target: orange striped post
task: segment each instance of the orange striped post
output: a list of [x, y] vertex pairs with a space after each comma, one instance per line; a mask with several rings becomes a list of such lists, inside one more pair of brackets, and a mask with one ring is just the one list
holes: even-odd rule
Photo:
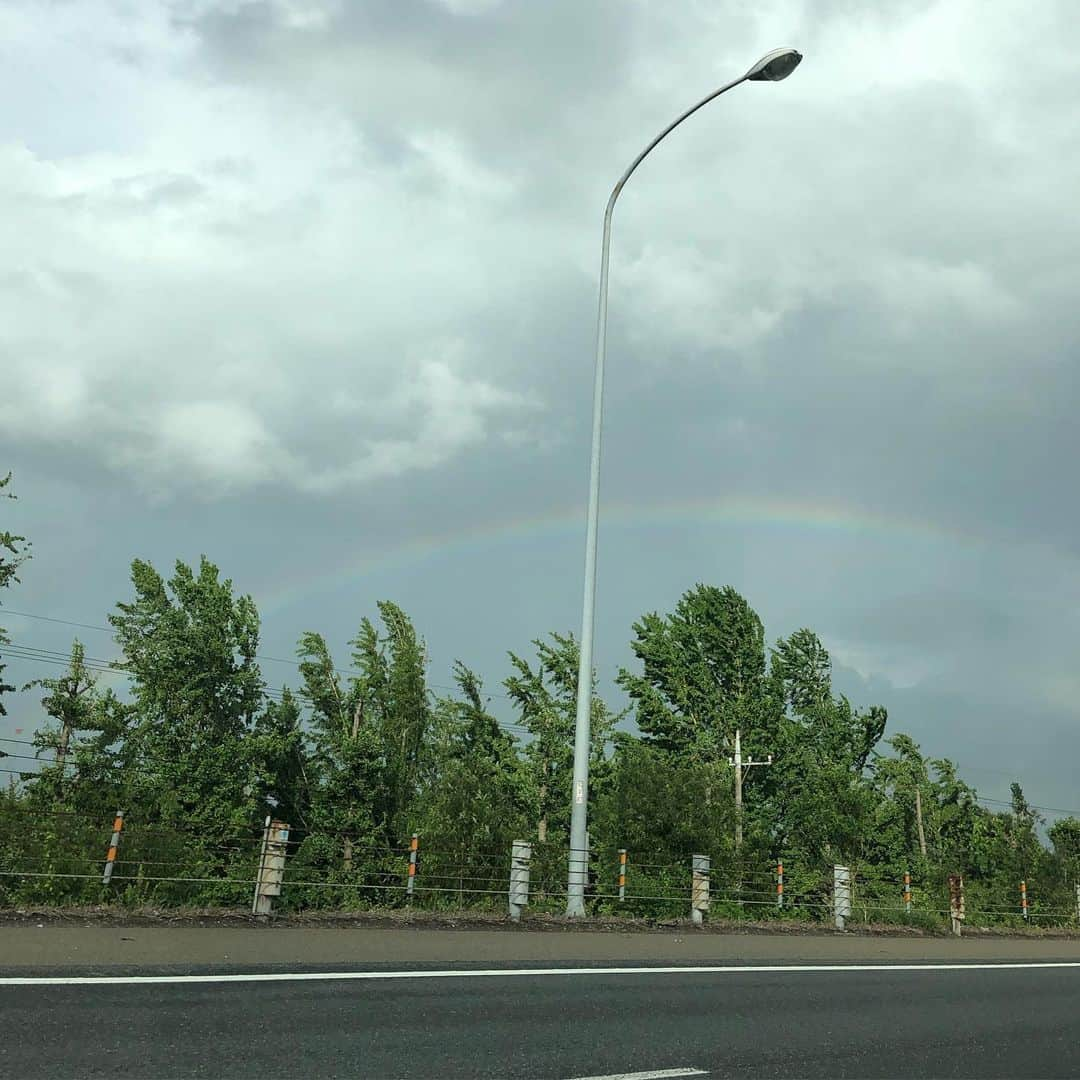
[[1026, 922], [1029, 918], [1028, 902], [1027, 893], [1027, 888], [1026, 881], [1022, 880], [1020, 883], [1020, 891], [1022, 915]]
[[413, 833], [411, 839], [409, 853], [409, 859], [407, 883], [406, 890], [407, 898], [411, 899], [414, 893], [415, 881], [417, 869], [417, 861], [419, 837], [417, 833]]
[[782, 861], [778, 861], [776, 869], [776, 907], [780, 910], [783, 906], [784, 880], [784, 874]]
[[903, 898], [905, 913], [910, 914], [912, 907], [911, 876], [910, 871], [905, 871], [903, 879]]
[[117, 855], [125, 812], [117, 810], [115, 817], [112, 835], [103, 873], [102, 884], [108, 885], [111, 879]]
[[618, 898], [621, 903], [625, 898], [626, 871], [627, 863], [627, 849], [619, 849]]

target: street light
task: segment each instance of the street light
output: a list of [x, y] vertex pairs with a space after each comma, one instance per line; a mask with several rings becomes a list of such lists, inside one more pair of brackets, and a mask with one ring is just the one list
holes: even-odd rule
[[745, 81], [779, 81], [787, 77], [803, 58], [795, 49], [781, 48], [766, 54], [742, 76], [712, 92], [678, 117], [646, 146], [625, 171], [612, 190], [604, 215], [594, 387], [592, 439], [584, 579], [584, 591], [576, 708], [567, 910], [567, 916], [584, 916], [584, 894], [587, 871], [587, 811], [592, 685], [592, 653], [593, 643], [603, 384], [606, 335], [609, 251], [612, 214], [615, 202], [630, 176], [645, 157], [676, 127], [710, 101]]

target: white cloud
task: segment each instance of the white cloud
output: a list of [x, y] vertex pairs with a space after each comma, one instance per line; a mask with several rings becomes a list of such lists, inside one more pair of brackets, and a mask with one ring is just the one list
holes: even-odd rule
[[[454, 362], [461, 349], [451, 346], [413, 366], [408, 377], [387, 398], [362, 403], [339, 398], [334, 403], [337, 412], [356, 416], [353, 440], [360, 450], [344, 447], [345, 464], [327, 467], [312, 463], [300, 470], [294, 463], [289, 479], [301, 489], [324, 493], [348, 484], [393, 477], [418, 469], [432, 469], [459, 452], [483, 444], [490, 436], [495, 417], [508, 415], [525, 424], [536, 406], [527, 399], [480, 380], [466, 380], [456, 373]], [[373, 411], [387, 409], [409, 418], [408, 436], [368, 437], [364, 436], [364, 420], [371, 419]], [[521, 425], [504, 429], [507, 436], [512, 438], [525, 429]]]
[[[307, 565], [355, 562], [357, 545], [386, 551], [411, 538], [551, 513], [583, 490], [601, 209], [620, 170], [681, 109], [779, 43], [800, 47], [807, 59], [786, 83], [746, 85], [696, 115], [635, 174], [616, 210], [611, 286], [611, 369], [603, 490], [635, 502], [698, 500], [739, 492], [939, 527], [950, 539], [924, 548], [905, 529], [825, 534], [792, 522], [741, 549], [726, 526], [606, 531], [605, 552], [609, 656], [633, 617], [700, 577], [735, 582], [751, 600], [819, 626], [840, 662], [914, 688], [1006, 703], [1021, 720], [1075, 699], [1068, 643], [1075, 641], [1077, 512], [1071, 471], [1078, 444], [1075, 196], [1080, 109], [1075, 8], [1065, 1], [773, 0], [664, 4], [639, 0], [428, 0], [146, 0], [0, 3], [0, 97], [19, 106], [0, 115], [0, 445], [26, 486], [14, 512], [31, 515], [42, 607], [81, 616], [114, 598], [133, 548], [163, 560], [211, 547], [270, 583]], [[512, 579], [514, 603], [489, 602], [483, 621], [454, 619], [448, 651], [487, 654], [491, 678], [505, 644], [572, 621], [578, 563], [544, 542], [549, 576], [510, 542], [492, 550], [467, 602]], [[433, 616], [456, 609], [449, 574], [393, 579]], [[1042, 537], [1046, 550], [968, 544], [963, 538]], [[310, 613], [353, 625], [356, 595]], [[193, 518], [180, 492], [214, 499]], [[293, 543], [261, 545], [268, 521]], [[175, 504], [144, 513], [147, 497]]]
[[[1055, 132], [1076, 110], [1013, 87], [1021, 53], [1061, 24], [1058, 4], [1022, 20], [1015, 4], [985, 14], [972, 3], [921, 2], [866, 8], [785, 0], [724, 13], [703, 4], [680, 12], [645, 4], [589, 8], [434, 3], [406, 26], [390, 6], [252, 1], [232, 3], [9, 5], [5, 27], [22, 61], [0, 75], [0, 91], [28, 100], [24, 125], [0, 129], [0, 234], [5, 254], [0, 342], [10, 379], [0, 418], [11, 435], [42, 444], [85, 441], [88, 453], [163, 492], [197, 472], [209, 491], [272, 482], [323, 491], [444, 464], [487, 441], [548, 441], [565, 421], [547, 336], [557, 329], [588, 358], [591, 325], [566, 332], [561, 304], [571, 285], [592, 303], [602, 198], [628, 158], [694, 94], [780, 40], [802, 45], [808, 59], [785, 84], [744, 86], [695, 117], [634, 175], [616, 213], [612, 284], [613, 335], [626, 334], [649, 383], [673, 353], [732, 351], [762, 376], [785, 367], [792, 347], [771, 348], [808, 314], [833, 313], [852, 341], [828, 360], [834, 377], [900, 365], [932, 377], [939, 398], [970, 395], [972, 368], [1009, 373], [1050, 303], [1069, 295], [1077, 229], [1059, 214], [1073, 186], [1069, 169], [1044, 170], [1045, 147], [1035, 134], [1044, 117]], [[1044, 88], [1063, 76], [1067, 47], [1050, 42], [1030, 77]], [[203, 456], [191, 424], [219, 409], [217, 452]], [[980, 395], [1016, 396], [1012, 377], [980, 381]], [[29, 67], [66, 72], [57, 90], [29, 79]], [[612, 62], [599, 70], [595, 47], [603, 40]]]
[[[488, 438], [522, 434], [518, 413], [528, 395], [500, 387], [483, 370], [486, 350], [470, 339], [460, 321], [488, 298], [475, 253], [461, 243], [471, 206], [506, 197], [510, 189], [496, 174], [470, 162], [452, 137], [435, 131], [408, 137], [409, 156], [401, 166], [382, 167], [340, 114], [283, 98], [200, 82], [184, 65], [187, 43], [161, 26], [158, 38], [144, 32], [142, 132], [121, 149], [46, 155], [11, 137], [0, 148], [0, 189], [7, 268], [2, 280], [0, 342], [7, 380], [0, 418], [6, 434], [29, 444], [84, 445], [85, 452], [159, 496], [193, 486], [210, 495], [271, 482], [320, 491], [440, 465]], [[87, 33], [85, 65], [109, 73], [121, 64], [110, 47], [127, 28], [117, 18], [87, 28], [80, 13], [56, 9], [47, 36], [62, 54], [73, 22]], [[363, 399], [368, 428], [325, 439], [324, 414], [342, 421], [342, 396]], [[81, 103], [74, 101], [63, 123], [78, 127]]]
[[435, 0], [454, 15], [469, 16], [482, 15], [494, 10], [501, 6], [505, 0]]

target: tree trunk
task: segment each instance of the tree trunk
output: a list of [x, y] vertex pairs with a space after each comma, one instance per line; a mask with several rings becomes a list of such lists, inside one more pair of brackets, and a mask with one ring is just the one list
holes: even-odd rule
[[925, 859], [927, 855], [927, 848], [923, 820], [921, 794], [920, 788], [917, 786], [915, 792], [916, 815], [918, 835], [921, 855]]
[[65, 722], [61, 728], [56, 754], [57, 762], [62, 765], [67, 757], [69, 750], [72, 729], [69, 723]]

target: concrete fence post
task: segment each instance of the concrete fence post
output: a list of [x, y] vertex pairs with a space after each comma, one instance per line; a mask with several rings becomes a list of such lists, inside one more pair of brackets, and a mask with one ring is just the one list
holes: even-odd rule
[[407, 875], [406, 892], [406, 899], [411, 902], [414, 894], [417, 869], [417, 863], [419, 836], [417, 833], [413, 833], [411, 837], [409, 849], [409, 859]]
[[694, 854], [692, 858], [692, 877], [691, 920], [696, 925], [701, 925], [703, 921], [703, 913], [709, 909], [710, 903], [710, 859], [708, 855]]
[[124, 811], [118, 810], [115, 815], [112, 835], [103, 872], [102, 885], [108, 885], [111, 879], [118, 851], [124, 819]]
[[836, 928], [842, 932], [845, 928], [846, 920], [851, 917], [852, 903], [852, 894], [850, 870], [847, 866], [834, 865], [834, 892], [833, 903], [835, 923]]
[[1028, 922], [1029, 916], [1027, 890], [1026, 880], [1021, 880], [1020, 885], [1021, 911], [1024, 920]]
[[510, 919], [515, 922], [519, 921], [522, 911], [528, 904], [530, 877], [531, 845], [528, 841], [517, 840], [512, 842], [512, 856], [508, 898]]
[[[628, 856], [626, 849], [619, 849], [618, 854], [619, 858], [618, 881], [618, 896], [619, 902], [625, 901], [625, 892], [627, 861]], [[1077, 895], [1080, 896], [1080, 891]]]
[[290, 826], [286, 823], [272, 819], [268, 816], [265, 821], [252, 909], [253, 915], [269, 915], [272, 911], [273, 897], [280, 895], [282, 886]]
[[903, 900], [905, 913], [910, 915], [912, 908], [911, 872], [906, 870], [903, 876]]
[[950, 903], [950, 913], [951, 931], [954, 936], [961, 937], [962, 923], [965, 918], [964, 887], [962, 875], [949, 875], [948, 880]]
[[784, 871], [782, 861], [778, 861], [776, 868], [776, 906], [779, 910], [783, 908], [784, 881]]

